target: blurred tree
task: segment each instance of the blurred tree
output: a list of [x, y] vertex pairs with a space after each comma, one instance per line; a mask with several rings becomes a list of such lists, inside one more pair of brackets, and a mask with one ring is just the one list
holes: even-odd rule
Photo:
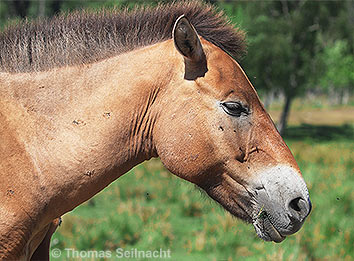
[[350, 50], [349, 45], [347, 40], [338, 39], [331, 43], [326, 46], [321, 54], [318, 59], [321, 59], [321, 63], [324, 69], [321, 77], [319, 77], [319, 82], [320, 86], [328, 92], [330, 96], [338, 100], [334, 102], [341, 104], [347, 103], [349, 98], [350, 90], [353, 90], [354, 82], [354, 56], [350, 54]]
[[354, 1], [345, 1], [337, 11], [337, 15], [331, 19], [326, 18], [331, 22], [326, 23], [326, 27], [322, 27], [318, 34], [317, 41], [317, 55], [315, 61], [317, 65], [317, 73], [316, 77], [313, 77], [315, 85], [319, 86], [328, 96], [329, 100], [332, 104], [340, 104], [347, 103], [349, 99], [349, 95], [353, 94], [354, 90], [354, 33]]

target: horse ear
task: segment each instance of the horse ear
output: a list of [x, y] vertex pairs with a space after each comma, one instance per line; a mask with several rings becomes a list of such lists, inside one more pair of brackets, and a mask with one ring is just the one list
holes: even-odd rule
[[176, 49], [184, 56], [185, 66], [185, 74], [184, 78], [188, 80], [194, 80], [199, 77], [204, 77], [205, 73], [208, 71], [207, 66], [206, 57], [203, 48], [196, 31], [187, 18], [183, 15], [176, 20], [173, 30], [173, 38]]

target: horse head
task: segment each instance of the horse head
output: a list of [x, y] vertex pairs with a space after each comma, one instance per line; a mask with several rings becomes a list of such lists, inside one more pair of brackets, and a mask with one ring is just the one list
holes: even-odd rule
[[156, 150], [164, 165], [174, 174], [199, 186], [212, 198], [218, 202], [233, 215], [245, 221], [253, 224], [259, 237], [267, 241], [281, 242], [285, 237], [298, 231], [311, 210], [308, 190], [295, 160], [263, 106], [254, 88], [238, 63], [223, 50], [199, 36], [186, 17], [182, 16], [176, 21], [173, 31], [173, 40], [178, 63], [178, 73], [169, 90], [170, 95], [165, 98], [154, 135], [156, 142]]

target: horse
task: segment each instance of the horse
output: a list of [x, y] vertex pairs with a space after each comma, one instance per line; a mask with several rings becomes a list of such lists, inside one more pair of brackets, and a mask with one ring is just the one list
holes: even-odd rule
[[0, 35], [0, 194], [0, 260], [49, 260], [50, 239], [60, 222], [60, 217], [92, 197], [136, 165], [153, 157], [159, 157], [166, 168], [175, 175], [196, 185], [234, 216], [253, 225], [258, 236], [265, 241], [280, 242], [300, 229], [311, 210], [309, 193], [297, 163], [264, 108], [255, 90], [237, 61], [245, 52], [245, 34], [231, 24], [226, 16], [211, 5], [193, 1], [138, 8], [131, 10], [81, 11], [30, 22], [26, 21], [8, 26]]

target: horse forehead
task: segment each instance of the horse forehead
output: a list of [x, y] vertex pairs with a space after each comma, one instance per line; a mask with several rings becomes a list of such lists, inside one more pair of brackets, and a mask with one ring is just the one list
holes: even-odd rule
[[239, 96], [243, 96], [248, 99], [258, 99], [254, 89], [252, 85], [249, 81], [246, 75], [239, 64], [225, 52], [220, 49], [210, 55], [208, 63], [208, 72], [205, 78], [207, 83], [218, 91], [224, 94], [229, 94], [233, 92]]

